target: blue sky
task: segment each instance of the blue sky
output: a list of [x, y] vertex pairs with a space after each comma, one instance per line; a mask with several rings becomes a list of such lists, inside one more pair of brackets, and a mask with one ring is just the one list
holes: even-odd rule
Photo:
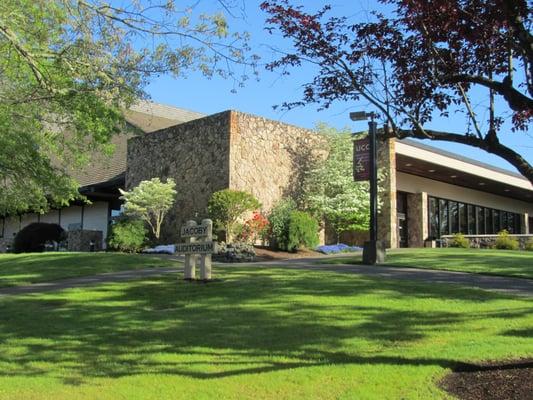
[[[231, 93], [234, 86], [233, 82], [216, 77], [207, 79], [198, 73], [190, 73], [187, 78], [176, 79], [166, 76], [154, 79], [146, 90], [154, 101], [208, 114], [233, 109], [312, 129], [319, 122], [325, 122], [339, 129], [348, 127], [353, 131], [365, 130], [368, 125], [364, 122], [351, 122], [348, 117], [349, 112], [367, 108], [365, 103], [358, 104], [338, 103], [324, 111], [317, 111], [318, 105], [310, 105], [289, 111], [274, 110], [273, 106], [285, 101], [301, 99], [301, 85], [313, 78], [314, 68], [310, 65], [306, 65], [296, 71], [293, 70], [290, 76], [281, 76], [276, 72], [272, 73], [260, 68], [259, 82], [251, 78], [244, 88], [238, 88], [236, 93]], [[229, 19], [231, 29], [251, 32], [253, 51], [262, 57], [261, 62], [267, 62], [277, 57], [270, 47], [290, 49], [290, 43], [277, 36], [270, 35], [263, 29], [265, 16], [259, 8], [260, 0], [242, 0], [245, 7], [242, 18]], [[354, 21], [367, 20], [369, 11], [381, 5], [374, 1], [332, 0], [333, 13], [347, 16]], [[514, 170], [512, 166], [502, 159], [471, 147], [442, 142], [425, 142], [428, 144], [488, 163], [503, 168]], [[529, 162], [533, 164], [533, 132], [531, 128], [526, 134], [507, 131], [500, 136], [500, 140], [524, 156]], [[429, 127], [439, 130], [458, 132], [464, 132], [466, 128], [465, 118], [459, 115], [445, 120], [437, 120]], [[312, 0], [304, 3], [311, 10], [316, 10], [326, 2]]]

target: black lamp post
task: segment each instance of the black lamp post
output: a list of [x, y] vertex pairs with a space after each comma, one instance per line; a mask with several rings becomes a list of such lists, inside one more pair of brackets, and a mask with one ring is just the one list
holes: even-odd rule
[[383, 263], [385, 260], [385, 248], [384, 243], [378, 240], [378, 224], [377, 213], [378, 211], [377, 202], [378, 197], [377, 188], [377, 123], [375, 120], [376, 114], [372, 112], [351, 112], [349, 118], [353, 121], [366, 120], [370, 118], [369, 124], [370, 160], [370, 240], [365, 242], [363, 250], [363, 263], [371, 265], [378, 263]]

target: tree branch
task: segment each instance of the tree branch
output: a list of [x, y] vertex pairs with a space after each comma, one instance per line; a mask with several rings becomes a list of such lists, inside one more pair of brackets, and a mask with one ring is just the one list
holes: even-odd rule
[[447, 83], [456, 83], [463, 82], [479, 84], [493, 90], [505, 98], [511, 109], [518, 112], [533, 109], [533, 99], [523, 94], [507, 83], [506, 79], [501, 82], [484, 77], [465, 74], [457, 74], [450, 76], [442, 77], [441, 80]]

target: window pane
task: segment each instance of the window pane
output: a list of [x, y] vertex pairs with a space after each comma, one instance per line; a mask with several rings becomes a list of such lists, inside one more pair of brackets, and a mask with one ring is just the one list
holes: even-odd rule
[[502, 217], [501, 230], [509, 230], [508, 221], [508, 213], [504, 211], [500, 214], [502, 214]]
[[467, 211], [466, 205], [463, 203], [459, 203], [459, 208], [460, 228], [460, 232], [464, 234], [468, 234], [468, 225], [467, 214], [466, 209]]
[[449, 204], [450, 215], [451, 233], [452, 234], [459, 232], [459, 215], [458, 204], [459, 203], [450, 201]]
[[494, 233], [497, 234], [501, 229], [501, 224], [500, 220], [501, 214], [499, 210], [494, 210], [493, 218], [494, 224]]
[[468, 234], [476, 234], [475, 214], [475, 207], [471, 205], [468, 205]]
[[485, 228], [484, 213], [484, 209], [481, 207], [477, 206], [476, 209], [477, 219], [476, 217], [477, 227], [477, 234], [480, 235], [485, 234]]
[[493, 210], [491, 209], [485, 208], [485, 232], [486, 234], [490, 234], [494, 233], [493, 231], [493, 227], [492, 220], [493, 222], [492, 214]]
[[439, 200], [440, 224], [440, 235], [448, 235], [449, 233], [448, 208], [448, 201], [446, 200], [441, 199]]
[[434, 239], [438, 237], [438, 213], [437, 200], [434, 198], [430, 197], [429, 200], [429, 234], [430, 238]]

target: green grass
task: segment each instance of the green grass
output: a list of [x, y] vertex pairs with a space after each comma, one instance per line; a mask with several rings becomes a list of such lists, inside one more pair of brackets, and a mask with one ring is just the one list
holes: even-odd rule
[[45, 294], [0, 298], [0, 399], [11, 399], [255, 399], [448, 399], [437, 383], [457, 362], [533, 357], [533, 301], [451, 285], [414, 283], [323, 271], [241, 267], [217, 267], [215, 273], [219, 281], [208, 284], [190, 284], [171, 276]]
[[[428, 269], [434, 269], [517, 277], [533, 279], [533, 252], [503, 250], [443, 248], [441, 249], [400, 249], [387, 251], [385, 264], [389, 266], [412, 267]], [[332, 258], [322, 261], [321, 264], [361, 264], [361, 254], [353, 257], [339, 258]]]
[[13, 254], [0, 254], [0, 287], [20, 286], [35, 283], [52, 281], [60, 279], [94, 275], [102, 273], [156, 267], [169, 267], [177, 265], [175, 261], [150, 256], [138, 255], [131, 255], [116, 253], [55, 253]]

